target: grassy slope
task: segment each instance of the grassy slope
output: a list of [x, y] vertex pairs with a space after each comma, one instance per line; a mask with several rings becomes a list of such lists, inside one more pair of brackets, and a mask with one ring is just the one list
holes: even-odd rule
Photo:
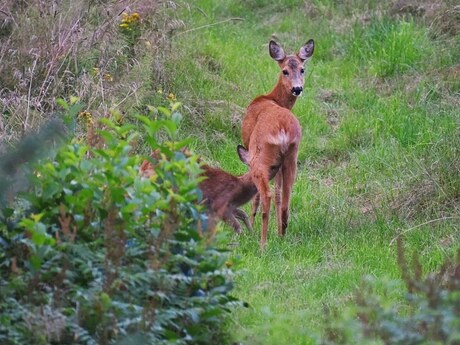
[[[315, 38], [317, 48], [308, 69], [306, 91], [293, 110], [302, 123], [304, 135], [300, 155], [300, 166], [292, 204], [292, 217], [286, 238], [279, 239], [272, 221], [268, 250], [261, 254], [258, 244], [258, 232], [237, 237], [224, 227], [226, 235], [235, 246], [234, 254], [241, 258], [243, 271], [237, 282], [236, 296], [249, 303], [249, 308], [237, 312], [230, 326], [236, 340], [248, 344], [314, 344], [319, 331], [324, 305], [343, 306], [351, 297], [365, 274], [390, 279], [399, 277], [394, 246], [388, 245], [399, 229], [407, 229], [439, 218], [455, 217], [459, 211], [460, 181], [458, 176], [460, 153], [459, 125], [460, 83], [452, 75], [459, 72], [459, 38], [431, 37], [427, 27], [410, 18], [387, 17], [389, 6], [349, 0], [339, 5], [332, 1], [312, 1], [308, 7], [302, 1], [221, 1], [201, 0], [183, 10], [183, 17], [190, 29], [236, 17], [244, 19], [208, 26], [175, 37], [173, 46], [178, 54], [169, 64], [176, 77], [171, 91], [192, 108], [184, 113], [186, 120], [182, 133], [195, 137], [194, 148], [215, 164], [235, 173], [243, 173], [246, 169], [238, 159], [235, 148], [240, 141], [241, 120], [245, 108], [255, 96], [271, 91], [278, 78], [278, 68], [268, 55], [266, 43], [274, 33], [288, 52], [296, 51], [308, 38]], [[459, 246], [458, 219], [445, 219], [415, 228], [407, 233], [407, 247], [420, 253], [427, 270], [434, 269]], [[399, 297], [396, 290], [389, 300]]]

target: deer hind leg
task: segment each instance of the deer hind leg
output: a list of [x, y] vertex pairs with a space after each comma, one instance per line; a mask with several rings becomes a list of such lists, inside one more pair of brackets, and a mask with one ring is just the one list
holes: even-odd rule
[[269, 215], [271, 203], [271, 192], [269, 182], [269, 178], [268, 174], [264, 171], [255, 167], [254, 166], [254, 170], [251, 172], [253, 181], [256, 186], [261, 198], [262, 204], [262, 226], [261, 241], [260, 245], [263, 250], [267, 244], [268, 231], [269, 219]]
[[289, 218], [291, 197], [293, 185], [296, 177], [297, 169], [297, 148], [285, 159], [282, 169], [283, 180], [282, 189], [281, 214], [281, 226], [279, 229], [279, 235], [284, 236], [288, 225]]
[[281, 203], [281, 199], [283, 180], [283, 175], [281, 169], [280, 169], [276, 175], [275, 178], [275, 206], [278, 225], [278, 229], [279, 233], [282, 226], [282, 220]]

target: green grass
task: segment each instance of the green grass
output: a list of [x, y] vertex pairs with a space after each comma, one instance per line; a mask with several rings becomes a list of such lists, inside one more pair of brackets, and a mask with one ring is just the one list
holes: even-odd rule
[[[373, 276], [381, 282], [400, 278], [400, 272], [396, 260], [396, 247], [389, 244], [398, 232], [408, 230], [405, 243], [409, 251], [419, 253], [426, 272], [434, 270], [459, 247], [458, 218], [460, 207], [460, 141], [459, 84], [453, 76], [458, 69], [459, 36], [440, 35], [421, 18], [392, 15], [390, 5], [356, 0], [342, 1], [219, 1], [201, 0], [188, 7], [182, 17], [188, 28], [198, 29], [176, 36], [173, 41], [174, 57], [167, 63], [174, 76], [171, 89], [189, 108], [184, 110], [183, 134], [194, 138], [192, 147], [210, 162], [236, 174], [243, 174], [247, 169], [236, 156], [236, 145], [241, 142], [241, 122], [246, 107], [257, 95], [271, 91], [278, 78], [278, 65], [268, 56], [267, 43], [274, 34], [288, 52], [294, 52], [311, 37], [316, 40], [316, 51], [308, 67], [304, 94], [293, 108], [303, 127], [303, 139], [299, 156], [299, 171], [293, 194], [291, 218], [287, 237], [277, 237], [273, 213], [268, 248], [264, 253], [259, 250], [260, 219], [256, 223], [256, 232], [237, 236], [223, 225], [222, 230], [236, 257], [240, 258], [241, 272], [236, 282], [236, 296], [250, 305], [235, 312], [228, 327], [235, 341], [245, 344], [317, 344], [320, 338], [325, 304], [345, 310], [365, 276]], [[402, 290], [397, 288], [386, 297], [387, 303], [398, 302]]]

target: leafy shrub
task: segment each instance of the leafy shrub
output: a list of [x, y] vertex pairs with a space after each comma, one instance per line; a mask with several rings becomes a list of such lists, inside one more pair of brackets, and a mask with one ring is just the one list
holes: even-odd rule
[[15, 208], [3, 209], [4, 222], [0, 223], [0, 335], [0, 344], [109, 344], [119, 343], [168, 344], [212, 344], [223, 343], [221, 324], [226, 312], [237, 302], [229, 293], [232, 288], [232, 271], [225, 266], [227, 254], [211, 246], [205, 235], [204, 216], [197, 202], [200, 194], [197, 185], [201, 169], [196, 156], [186, 156], [179, 150], [185, 143], [171, 140], [160, 143], [157, 138], [161, 132], [163, 137], [175, 135], [180, 116], [177, 112], [164, 109], [165, 119], [153, 121], [141, 116], [151, 148], [160, 149], [162, 157], [156, 168], [156, 175], [149, 180], [139, 176], [138, 169], [141, 157], [131, 154], [140, 132], [131, 125], [119, 126], [108, 120], [103, 121], [104, 129], [98, 132], [104, 144], [94, 147], [74, 140], [58, 150], [54, 158], [43, 159], [32, 167], [33, 188], [16, 200]]
[[408, 263], [401, 239], [398, 243], [398, 262], [402, 272], [402, 277], [406, 287], [405, 297], [401, 304], [388, 303], [382, 295], [375, 292], [376, 282], [369, 279], [355, 296], [356, 305], [352, 313], [345, 317], [333, 311], [328, 311], [328, 318], [325, 335], [321, 342], [325, 345], [346, 344], [375, 344], [398, 345], [414, 345], [441, 344], [456, 345], [460, 344], [460, 259], [455, 262], [447, 260], [439, 272], [423, 276], [421, 264], [415, 254], [411, 268]]

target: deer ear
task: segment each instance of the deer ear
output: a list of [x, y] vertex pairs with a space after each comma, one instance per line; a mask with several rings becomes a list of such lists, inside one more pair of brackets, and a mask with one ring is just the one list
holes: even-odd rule
[[279, 62], [283, 61], [285, 59], [286, 55], [282, 47], [278, 45], [275, 41], [271, 40], [269, 44], [269, 52], [271, 57], [275, 60]]
[[244, 164], [249, 165], [249, 160], [250, 162], [249, 156], [249, 152], [244, 146], [240, 145], [237, 146], [237, 151], [240, 158], [240, 159]]
[[307, 60], [313, 55], [314, 51], [314, 40], [312, 39], [310, 39], [300, 50], [298, 54], [298, 56], [301, 60], [305, 61]]

